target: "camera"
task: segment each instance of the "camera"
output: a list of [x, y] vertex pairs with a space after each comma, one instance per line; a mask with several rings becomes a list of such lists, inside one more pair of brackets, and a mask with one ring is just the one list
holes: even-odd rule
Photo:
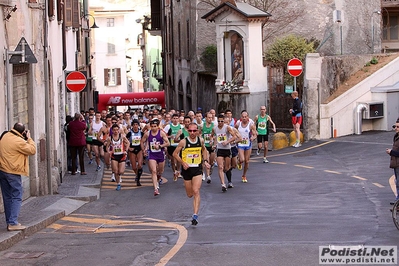
[[28, 139], [27, 134], [27, 130], [25, 130], [22, 134], [23, 137], [26, 141]]

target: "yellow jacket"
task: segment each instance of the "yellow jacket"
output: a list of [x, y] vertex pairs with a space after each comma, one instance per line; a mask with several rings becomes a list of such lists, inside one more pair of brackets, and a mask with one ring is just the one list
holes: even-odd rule
[[20, 175], [29, 176], [29, 167], [28, 156], [36, 154], [36, 145], [34, 141], [30, 138], [26, 141], [20, 133], [13, 129], [12, 128], [11, 132], [7, 132], [0, 141], [0, 170], [7, 173]]

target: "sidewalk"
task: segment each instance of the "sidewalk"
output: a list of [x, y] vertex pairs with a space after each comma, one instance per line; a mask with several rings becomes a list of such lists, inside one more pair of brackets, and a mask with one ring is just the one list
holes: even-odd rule
[[23, 202], [19, 218], [19, 222], [23, 225], [28, 227], [22, 231], [7, 231], [6, 221], [5, 223], [4, 213], [0, 213], [0, 251], [7, 249], [23, 239], [37, 232], [65, 216], [68, 215], [87, 203], [99, 199], [100, 195], [100, 187], [103, 174], [103, 169], [97, 172], [95, 163], [90, 165], [88, 163], [88, 158], [85, 157], [85, 168], [87, 175], [75, 174], [77, 175], [66, 174], [63, 179], [58, 189], [58, 194], [35, 197], [31, 197]]

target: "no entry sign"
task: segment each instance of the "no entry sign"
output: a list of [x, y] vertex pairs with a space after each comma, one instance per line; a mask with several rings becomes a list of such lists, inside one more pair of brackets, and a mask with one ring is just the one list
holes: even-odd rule
[[289, 74], [294, 77], [297, 77], [302, 74], [303, 70], [303, 66], [302, 62], [298, 59], [296, 58], [290, 59], [287, 65], [287, 69]]
[[66, 77], [66, 86], [70, 91], [75, 92], [81, 92], [86, 86], [87, 80], [85, 75], [81, 72], [77, 71], [72, 71], [74, 72], [70, 72]]

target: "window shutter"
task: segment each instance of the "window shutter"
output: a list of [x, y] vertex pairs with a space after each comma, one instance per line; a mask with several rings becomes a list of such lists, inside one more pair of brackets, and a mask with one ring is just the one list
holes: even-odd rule
[[108, 78], [109, 73], [108, 75], [108, 69], [106, 69], [108, 68], [104, 69], [104, 86], [108, 86], [108, 82], [109, 84], [108, 80], [109, 76]]
[[48, 0], [48, 17], [50, 18], [54, 17], [55, 13], [54, 12], [54, 0]]
[[58, 22], [62, 22], [64, 19], [64, 1], [62, 0], [57, 0], [57, 20]]
[[116, 86], [117, 85], [121, 85], [121, 69], [120, 68], [116, 68], [117, 82]]
[[72, 27], [75, 28], [79, 28], [81, 26], [80, 23], [80, 19], [79, 4], [79, 0], [72, 0]]
[[65, 26], [68, 27], [72, 27], [72, 0], [65, 0]]

